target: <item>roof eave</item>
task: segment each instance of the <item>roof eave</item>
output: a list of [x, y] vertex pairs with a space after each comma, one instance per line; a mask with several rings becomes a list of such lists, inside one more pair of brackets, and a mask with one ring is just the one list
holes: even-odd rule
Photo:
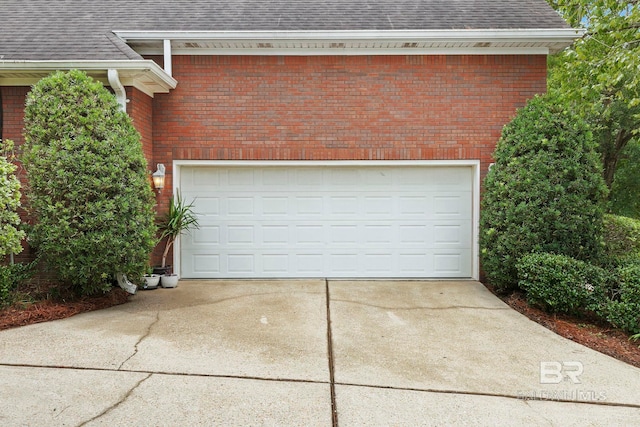
[[174, 54], [207, 54], [227, 52], [231, 54], [343, 54], [428, 54], [464, 53], [473, 54], [523, 53], [535, 54], [551, 53], [564, 49], [584, 34], [584, 30], [569, 28], [559, 29], [504, 29], [424, 30], [367, 30], [305, 31], [113, 31], [141, 54], [160, 54], [159, 40], [172, 40]]
[[108, 85], [108, 69], [114, 69], [118, 71], [123, 86], [133, 86], [152, 97], [156, 93], [167, 93], [177, 86], [177, 81], [166, 73], [159, 65], [150, 60], [15, 60], [0, 60], [0, 86], [26, 86], [31, 85], [52, 72], [76, 69], [85, 71], [90, 75]]

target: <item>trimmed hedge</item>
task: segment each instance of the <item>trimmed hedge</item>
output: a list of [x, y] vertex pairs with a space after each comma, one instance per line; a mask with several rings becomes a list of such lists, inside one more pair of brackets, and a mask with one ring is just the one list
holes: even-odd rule
[[21, 284], [31, 278], [37, 261], [25, 264], [20, 263], [9, 265], [0, 265], [0, 307], [6, 306], [11, 304], [14, 302], [15, 292]]
[[536, 97], [529, 102], [504, 129], [494, 154], [495, 164], [489, 171], [484, 182], [484, 192], [481, 204], [480, 241], [482, 267], [489, 282], [502, 292], [516, 289], [518, 282], [517, 264], [524, 255], [533, 252], [547, 252], [560, 254], [586, 261], [600, 258], [602, 251], [602, 221], [607, 190], [602, 174], [602, 163], [596, 150], [597, 146], [585, 122], [577, 116], [561, 108], [545, 97]]
[[581, 315], [588, 311], [597, 311], [607, 300], [606, 292], [611, 278], [610, 273], [599, 267], [567, 256], [547, 253], [532, 253], [521, 258], [516, 266], [520, 280], [519, 285], [526, 293], [527, 300], [531, 304], [553, 313], [565, 313], [577, 315]]
[[613, 300], [606, 303], [601, 311], [601, 315], [610, 323], [614, 326], [622, 329], [629, 333], [633, 334], [640, 333], [640, 264], [631, 264], [631, 265], [620, 267], [617, 271], [618, 286], [614, 289]]

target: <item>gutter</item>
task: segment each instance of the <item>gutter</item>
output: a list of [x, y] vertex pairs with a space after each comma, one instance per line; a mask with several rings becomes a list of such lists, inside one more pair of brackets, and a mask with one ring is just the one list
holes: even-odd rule
[[431, 41], [478, 41], [503, 40], [521, 41], [532, 40], [543, 41], [574, 40], [585, 33], [585, 29], [564, 28], [566, 29], [500, 29], [492, 30], [488, 29], [456, 30], [353, 30], [331, 31], [113, 31], [126, 42], [133, 40], [249, 40], [392, 40]]

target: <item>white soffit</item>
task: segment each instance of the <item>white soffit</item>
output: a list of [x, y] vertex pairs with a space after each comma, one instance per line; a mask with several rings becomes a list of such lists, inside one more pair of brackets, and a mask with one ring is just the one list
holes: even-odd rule
[[42, 78], [56, 71], [64, 71], [74, 69], [82, 70], [92, 77], [108, 85], [107, 73], [110, 68], [118, 71], [121, 83], [125, 86], [133, 86], [152, 97], [155, 93], [167, 93], [177, 85], [177, 81], [170, 76], [159, 66], [154, 62], [150, 60], [95, 61], [0, 61], [0, 86], [27, 86], [35, 83]]
[[584, 30], [572, 29], [537, 29], [533, 30], [484, 30], [364, 31], [173, 31], [166, 32], [154, 31], [113, 31], [141, 55], [163, 54], [163, 40], [171, 40], [172, 54], [199, 55], [353, 55], [366, 54], [370, 55], [473, 54], [547, 54], [562, 50], [583, 34]]

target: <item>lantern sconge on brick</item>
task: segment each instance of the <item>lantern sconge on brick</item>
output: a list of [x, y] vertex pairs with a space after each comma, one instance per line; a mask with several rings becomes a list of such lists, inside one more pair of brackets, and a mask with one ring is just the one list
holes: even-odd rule
[[157, 170], [152, 174], [152, 178], [155, 189], [160, 193], [164, 187], [165, 183], [165, 168], [164, 164], [157, 164]]

